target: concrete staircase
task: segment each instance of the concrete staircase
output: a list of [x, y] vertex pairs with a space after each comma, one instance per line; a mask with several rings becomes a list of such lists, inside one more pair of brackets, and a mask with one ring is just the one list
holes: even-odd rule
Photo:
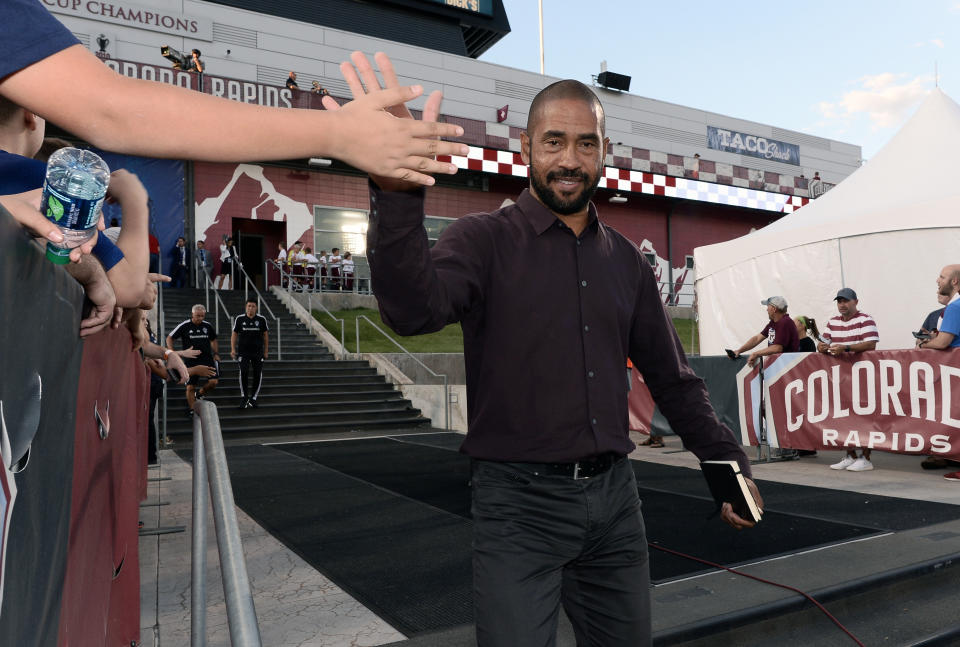
[[[221, 361], [221, 379], [208, 399], [217, 404], [224, 437], [312, 434], [383, 428], [388, 429], [427, 427], [431, 422], [365, 361], [339, 360], [290, 314], [272, 294], [264, 294], [265, 301], [280, 320], [280, 352], [283, 360], [277, 360], [277, 338], [276, 323], [264, 307], [260, 309], [270, 325], [269, 358], [264, 362], [263, 381], [257, 408], [240, 409], [239, 364], [229, 358], [232, 318], [244, 312], [244, 294], [242, 290], [223, 290], [218, 292], [231, 317], [229, 321], [220, 311], [218, 336]], [[188, 317], [193, 304], [205, 304], [205, 291], [194, 289], [164, 289], [163, 299], [166, 333]], [[168, 392], [168, 436], [192, 434], [192, 421], [186, 414], [185, 394], [182, 387], [172, 386]], [[215, 325], [213, 290], [206, 320]]]

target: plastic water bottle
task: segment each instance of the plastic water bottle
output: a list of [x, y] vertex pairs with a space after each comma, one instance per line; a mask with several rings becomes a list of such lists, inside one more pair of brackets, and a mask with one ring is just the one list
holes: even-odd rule
[[64, 236], [64, 242], [59, 245], [47, 242], [46, 258], [57, 264], [68, 264], [70, 250], [81, 245], [94, 235], [109, 182], [110, 170], [102, 158], [90, 151], [67, 147], [56, 151], [49, 157], [42, 197], [41, 210], [47, 218], [58, 226]]

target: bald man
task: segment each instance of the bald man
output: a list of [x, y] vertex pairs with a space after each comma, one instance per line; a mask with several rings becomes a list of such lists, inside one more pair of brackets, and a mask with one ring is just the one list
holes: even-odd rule
[[[602, 104], [588, 86], [569, 79], [547, 87], [532, 101], [526, 132], [521, 136], [522, 159], [529, 167], [530, 187], [511, 205], [491, 213], [473, 214], [453, 221], [432, 248], [424, 229], [424, 193], [411, 184], [372, 175], [368, 257], [383, 319], [400, 334], [430, 333], [459, 320], [463, 326], [471, 420], [462, 449], [472, 460], [473, 573], [477, 644], [482, 647], [555, 644], [558, 613], [561, 603], [573, 625], [578, 644], [646, 646], [651, 645], [648, 552], [636, 481], [627, 455], [635, 446], [628, 436], [626, 384], [622, 375], [628, 356], [642, 373], [659, 406], [688, 449], [702, 459], [738, 460], [745, 478], [751, 470], [737, 438], [717, 420], [701, 381], [690, 369], [660, 297], [653, 272], [638, 248], [602, 221], [591, 199], [601, 178], [607, 147]], [[379, 84], [368, 61], [353, 57], [368, 90]], [[720, 517], [736, 529], [753, 526], [724, 503]], [[536, 367], [542, 380], [517, 369], [518, 361]], [[436, 119], [439, 101], [426, 105], [423, 119]], [[354, 93], [364, 91], [358, 79], [344, 72]], [[388, 88], [398, 81], [390, 68], [382, 68]], [[752, 480], [746, 479], [759, 505], [763, 504]]]
[[960, 347], [960, 264], [954, 264], [943, 267], [937, 279], [938, 299], [948, 299], [941, 324], [936, 337], [919, 344], [919, 348], [938, 350], [950, 349]]

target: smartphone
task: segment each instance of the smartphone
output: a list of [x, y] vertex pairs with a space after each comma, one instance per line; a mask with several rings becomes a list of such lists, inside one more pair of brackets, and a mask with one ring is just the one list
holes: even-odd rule
[[181, 380], [181, 376], [179, 372], [176, 368], [167, 368], [168, 377], [168, 381], [175, 383], [179, 383]]
[[924, 331], [918, 331], [911, 334], [917, 339], [928, 340], [933, 338], [934, 334], [930, 332]]
[[736, 360], [739, 356], [733, 350], [729, 349], [725, 349], [725, 351], [727, 355], [731, 360]]

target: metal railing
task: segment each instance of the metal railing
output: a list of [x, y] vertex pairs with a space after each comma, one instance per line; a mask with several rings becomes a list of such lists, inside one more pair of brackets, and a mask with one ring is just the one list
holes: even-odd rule
[[[315, 292], [361, 294], [371, 294], [371, 280], [369, 276], [360, 276], [355, 273], [352, 277], [346, 277], [342, 274], [337, 277], [323, 276], [320, 272], [321, 265], [312, 263], [289, 266], [272, 259], [265, 262], [265, 276], [267, 276], [270, 267], [276, 268], [280, 275], [280, 286], [290, 292], [294, 291], [303, 292]], [[344, 289], [325, 287], [324, 282], [329, 283], [336, 280], [342, 286], [348, 278], [352, 282], [350, 289]], [[315, 268], [315, 273], [310, 274], [305, 271], [307, 267]]]
[[212, 288], [214, 297], [215, 329], [218, 336], [220, 335], [219, 324], [219, 316], [221, 307], [225, 317], [228, 322], [233, 320], [221, 297], [218, 290], [214, 285], [208, 274], [205, 274], [205, 308], [209, 314], [210, 308], [210, 293]]
[[[161, 347], [165, 347], [166, 334], [165, 325], [165, 317], [163, 303], [164, 301], [163, 296], [164, 292], [162, 283], [158, 281], [157, 286], [158, 293], [157, 298], [157, 306], [158, 310], [157, 317], [157, 342]], [[167, 447], [169, 444], [167, 433], [167, 417], [168, 387], [164, 385], [162, 396], [162, 423], [160, 426], [160, 436], [159, 441], [162, 447]], [[155, 415], [155, 411], [150, 411], [151, 416]]]
[[[194, 404], [193, 440], [193, 468], [191, 574], [191, 647], [206, 646], [206, 568], [208, 503], [212, 508], [231, 643], [235, 647], [258, 647], [262, 644], [242, 546], [219, 420], [216, 407], [212, 402], [200, 400]], [[209, 503], [207, 498], [208, 484], [210, 499]]]
[[[317, 304], [324, 313], [333, 320], [340, 323], [341, 330], [340, 341], [342, 358], [346, 359], [348, 352], [345, 343], [345, 320], [335, 317], [329, 309], [324, 306], [322, 302], [318, 300]], [[308, 307], [307, 305], [308, 312], [311, 318], [313, 317], [312, 293], [308, 293]]]
[[356, 327], [356, 350], [357, 356], [360, 356], [360, 319], [364, 320], [415, 362], [427, 371], [432, 377], [442, 378], [443, 382], [444, 406], [444, 429], [450, 429], [450, 419], [449, 408], [450, 396], [449, 391], [448, 378], [446, 374], [438, 374], [412, 354], [392, 337], [376, 324], [364, 315], [358, 315], [355, 321]]
[[241, 264], [237, 262], [233, 263], [244, 277], [244, 289], [245, 301], [249, 300], [249, 290], [251, 287], [257, 296], [258, 310], [265, 308], [266, 310], [275, 321], [276, 339], [277, 357], [278, 361], [282, 359], [281, 348], [281, 342], [280, 321], [269, 306]]

